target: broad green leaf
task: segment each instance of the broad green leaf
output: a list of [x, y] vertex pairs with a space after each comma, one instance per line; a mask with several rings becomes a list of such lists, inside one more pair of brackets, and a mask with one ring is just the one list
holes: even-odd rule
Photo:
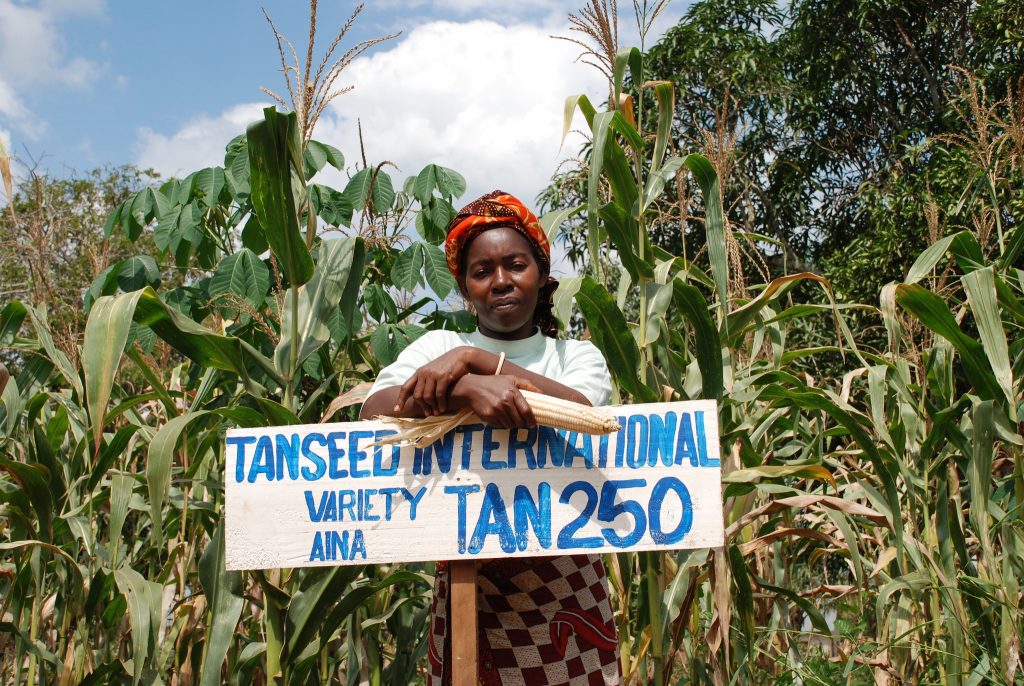
[[449, 199], [462, 196], [466, 189], [466, 183], [464, 177], [448, 168], [433, 164], [429, 164], [416, 176], [412, 188], [412, 193], [419, 202], [424, 205], [431, 201], [435, 187], [443, 198]]
[[423, 284], [423, 278], [421, 274], [424, 261], [424, 257], [420, 244], [413, 244], [402, 252], [396, 259], [392, 267], [391, 277], [394, 284], [406, 290], [412, 290]]
[[705, 157], [697, 154], [690, 154], [684, 158], [684, 163], [690, 170], [701, 189], [705, 210], [705, 227], [708, 251], [715, 288], [719, 303], [719, 320], [724, 328], [723, 333], [728, 338], [730, 326], [727, 320], [728, 310], [728, 264], [726, 252], [726, 242], [720, 186], [716, 170]]
[[200, 170], [193, 175], [192, 182], [193, 193], [199, 202], [207, 207], [213, 207], [218, 204], [221, 193], [225, 186], [224, 168], [219, 167], [213, 167]]
[[[228, 293], [243, 297], [257, 309], [262, 305], [270, 285], [270, 270], [254, 251], [243, 248], [237, 252], [225, 257], [217, 267], [209, 283], [209, 295], [214, 296]], [[230, 306], [231, 301], [226, 301], [222, 304]]]
[[85, 294], [83, 302], [85, 313], [88, 314], [96, 300], [102, 296], [108, 295], [112, 295], [117, 292], [120, 267], [118, 264], [112, 264], [102, 271], [94, 280]]
[[199, 560], [199, 578], [212, 617], [208, 625], [206, 645], [200, 682], [201, 686], [215, 686], [222, 683], [221, 676], [223, 662], [232, 643], [233, 636], [244, 605], [242, 582], [242, 573], [225, 571], [224, 521], [222, 520]]
[[282, 270], [291, 283], [301, 285], [312, 277], [314, 265], [300, 228], [297, 212], [305, 197], [306, 191], [304, 178], [302, 174], [301, 146], [295, 113], [282, 114], [271, 107], [264, 109], [264, 120], [250, 125], [247, 134], [250, 169], [251, 196], [254, 212], [258, 217], [271, 250], [277, 258]]
[[432, 197], [416, 216], [416, 227], [419, 234], [429, 243], [433, 245], [438, 245], [444, 242], [448, 225], [456, 215], [456, 210], [448, 201], [442, 198]]
[[252, 213], [249, 217], [244, 226], [241, 233], [242, 245], [257, 254], [261, 254], [269, 249], [269, 244], [267, 240], [265, 232], [256, 214]]
[[82, 364], [84, 373], [89, 416], [93, 434], [94, 451], [98, 452], [102, 439], [105, 416], [111, 393], [114, 378], [117, 373], [137, 304], [144, 291], [140, 290], [118, 296], [103, 296], [95, 303], [87, 320], [82, 353]]
[[122, 291], [128, 292], [138, 290], [146, 286], [159, 287], [161, 279], [159, 269], [154, 259], [147, 255], [138, 255], [129, 258], [120, 263], [117, 274], [118, 285]]
[[592, 341], [603, 354], [613, 377], [624, 390], [631, 394], [636, 402], [655, 402], [659, 396], [640, 381], [637, 373], [640, 365], [640, 351], [624, 317], [607, 290], [589, 276], [582, 281], [576, 296], [576, 301], [588, 325]]
[[456, 288], [457, 284], [456, 280], [449, 270], [444, 252], [437, 246], [426, 244], [420, 244], [424, 257], [424, 271], [427, 284], [442, 301]]
[[288, 638], [284, 654], [286, 660], [288, 656], [297, 656], [320, 635], [321, 644], [327, 641], [321, 630], [321, 623], [328, 609], [333, 607], [343, 596], [344, 591], [362, 574], [364, 568], [360, 566], [344, 566], [342, 567], [318, 568], [309, 570], [303, 580], [301, 589], [294, 594], [288, 608], [286, 623]]
[[[331, 338], [328, 324], [331, 314], [338, 307], [350, 278], [361, 282], [363, 245], [361, 238], [338, 238], [325, 241], [320, 247], [316, 269], [311, 279], [298, 290], [298, 308], [296, 312], [290, 298], [286, 296], [281, 325], [282, 337], [275, 351], [275, 365], [285, 378], [293, 379], [303, 361]], [[298, 340], [292, 339], [293, 317], [297, 323]], [[294, 369], [292, 355], [293, 347], [297, 348]], [[356, 256], [361, 257], [356, 264]]]
[[677, 278], [673, 283], [673, 303], [683, 316], [694, 327], [695, 352], [701, 376], [703, 398], [721, 400], [723, 395], [724, 387], [723, 365], [721, 340], [710, 316], [706, 300], [698, 289]]
[[426, 332], [424, 328], [414, 325], [403, 325], [387, 323], [381, 325], [375, 329], [370, 338], [371, 347], [379, 362], [383, 365], [391, 364], [407, 346]]
[[379, 167], [373, 168], [365, 168], [357, 172], [349, 181], [343, 193], [354, 211], [360, 212], [366, 209], [372, 209], [373, 214], [383, 214], [390, 210], [395, 198], [395, 194], [390, 176]]
[[310, 184], [310, 200], [316, 213], [327, 223], [333, 226], [347, 226], [351, 224], [353, 209], [347, 197], [342, 193], [332, 188], [318, 184]]
[[1006, 336], [997, 303], [996, 278], [993, 266], [968, 273], [962, 277], [962, 282], [979, 331], [981, 343], [996, 380], [1007, 402], [1006, 406], [1011, 419], [1016, 421], [1015, 394]]
[[1003, 392], [995, 376], [982, 344], [963, 332], [945, 302], [937, 295], [918, 285], [899, 284], [896, 289], [898, 304], [912, 314], [925, 326], [952, 344], [963, 362], [965, 374], [977, 393], [984, 399], [990, 400], [1003, 396]]

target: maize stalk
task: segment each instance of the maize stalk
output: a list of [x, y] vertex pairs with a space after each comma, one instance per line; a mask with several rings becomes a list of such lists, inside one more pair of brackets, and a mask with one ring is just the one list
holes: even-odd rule
[[[538, 425], [580, 433], [595, 434], [613, 433], [621, 428], [616, 418], [607, 412], [577, 403], [530, 391], [520, 390], [530, 408]], [[404, 429], [396, 434], [383, 438], [373, 445], [395, 444], [412, 445], [423, 448], [442, 438], [446, 433], [463, 424], [483, 423], [481, 419], [470, 409], [464, 409], [454, 414], [422, 418], [403, 418], [380, 416], [375, 418], [397, 424]]]

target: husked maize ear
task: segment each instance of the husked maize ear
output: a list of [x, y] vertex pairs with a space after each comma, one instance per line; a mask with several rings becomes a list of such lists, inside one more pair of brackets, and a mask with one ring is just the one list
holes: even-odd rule
[[[521, 389], [522, 396], [530, 406], [538, 425], [580, 433], [595, 434], [606, 434], [615, 432], [621, 429], [616, 418], [607, 412], [585, 405]], [[431, 444], [459, 425], [481, 423], [481, 419], [470, 410], [464, 409], [455, 414], [416, 419], [388, 417], [381, 416], [376, 418], [400, 425], [405, 429], [394, 435], [383, 438], [375, 444], [412, 444], [418, 447], [425, 447]]]
[[536, 420], [539, 425], [581, 433], [594, 434], [606, 434], [618, 431], [621, 427], [615, 417], [604, 411], [585, 405], [529, 391], [521, 390], [522, 395], [530, 406]]

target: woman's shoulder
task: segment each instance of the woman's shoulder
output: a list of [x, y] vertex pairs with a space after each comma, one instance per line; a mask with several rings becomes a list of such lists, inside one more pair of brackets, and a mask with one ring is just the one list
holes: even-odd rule
[[414, 346], [419, 350], [426, 352], [434, 352], [438, 355], [442, 354], [455, 347], [470, 344], [467, 339], [468, 337], [464, 334], [448, 330], [429, 330], [410, 344], [410, 347]]
[[555, 344], [558, 349], [569, 355], [601, 355], [599, 350], [590, 340], [562, 339], [556, 339]]

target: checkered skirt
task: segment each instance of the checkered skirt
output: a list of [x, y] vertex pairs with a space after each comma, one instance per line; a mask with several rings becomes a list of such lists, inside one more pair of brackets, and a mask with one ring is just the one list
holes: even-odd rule
[[[621, 684], [617, 642], [604, 568], [599, 555], [503, 559], [486, 562], [478, 572], [479, 683], [484, 686], [534, 686], [538, 685], [595, 686], [613, 686]], [[428, 651], [431, 686], [449, 686], [451, 682], [451, 646], [449, 636], [449, 573], [447, 564], [440, 562], [435, 583]]]

